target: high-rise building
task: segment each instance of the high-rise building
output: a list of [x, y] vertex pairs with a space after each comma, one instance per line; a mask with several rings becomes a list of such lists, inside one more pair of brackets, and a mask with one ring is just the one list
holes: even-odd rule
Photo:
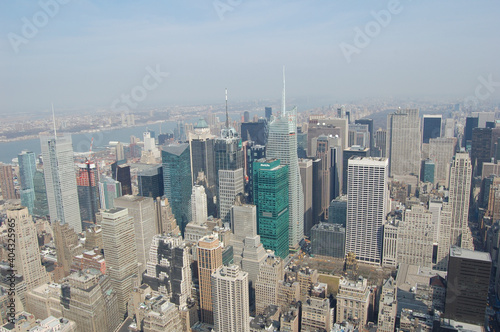
[[349, 124], [348, 142], [348, 146], [358, 145], [359, 146], [370, 148], [370, 135], [369, 128], [368, 124]]
[[128, 214], [133, 218], [134, 232], [135, 236], [134, 237], [136, 247], [137, 261], [139, 264], [139, 276], [146, 270], [146, 264], [148, 260], [150, 245], [156, 230], [155, 221], [155, 206], [153, 198], [139, 196], [125, 195], [114, 200], [115, 207], [124, 208], [128, 210]]
[[441, 137], [442, 117], [442, 115], [428, 115], [424, 114], [423, 117], [422, 141], [424, 144], [429, 142], [430, 139], [437, 138]]
[[[210, 324], [214, 324], [214, 311], [212, 291], [211, 276], [216, 270], [222, 266], [222, 245], [217, 237], [218, 236], [205, 236], [199, 240], [197, 250], [199, 285], [200, 309], [200, 317], [202, 322]], [[248, 285], [246, 287], [248, 290]]]
[[385, 332], [393, 332], [395, 329], [395, 324], [397, 312], [397, 289], [395, 280], [391, 277], [384, 282], [382, 288], [382, 292], [380, 298], [379, 304], [378, 327], [378, 331]]
[[64, 276], [68, 276], [70, 272], [73, 262], [74, 257], [83, 253], [84, 247], [80, 244], [78, 236], [72, 228], [70, 228], [68, 224], [62, 224], [58, 221], [52, 222], [53, 238], [55, 243], [56, 249], [57, 261], [58, 265], [63, 268]]
[[254, 163], [254, 201], [257, 208], [257, 228], [263, 244], [266, 249], [274, 250], [277, 256], [284, 258], [288, 255], [290, 242], [289, 237], [289, 201], [288, 197], [289, 189], [289, 185], [288, 166], [280, 164], [280, 161], [276, 159], [260, 159]]
[[0, 165], [0, 186], [4, 200], [12, 199], [16, 199], [19, 197], [17, 197], [15, 188], [14, 183], [14, 178], [12, 170], [12, 165], [2, 165], [4, 164]]
[[155, 165], [150, 167], [139, 172], [137, 176], [138, 182], [139, 196], [147, 197], [151, 197], [155, 199], [164, 195], [164, 182], [163, 169], [162, 165]]
[[344, 196], [340, 196], [330, 202], [329, 213], [329, 217], [328, 222], [330, 223], [342, 225], [344, 227], [346, 227], [347, 213], [347, 197], [345, 194]]
[[55, 137], [44, 134], [40, 134], [40, 138], [46, 188], [50, 217], [51, 221], [59, 220], [64, 223], [68, 223], [78, 234], [82, 231], [82, 227], [76, 179], [74, 170], [73, 151], [71, 135], [60, 135]]
[[273, 120], [269, 126], [269, 136], [266, 154], [268, 159], [279, 159], [282, 165], [288, 166], [288, 192], [289, 236], [289, 248], [297, 248], [304, 235], [304, 206], [303, 191], [301, 183], [297, 152], [297, 139], [296, 135], [297, 127], [297, 111], [296, 107], [289, 111], [286, 110], [285, 96], [285, 87], [283, 87], [283, 93], [282, 110]]
[[107, 274], [109, 275], [113, 289], [117, 293], [118, 313], [120, 318], [125, 317], [127, 310], [127, 305], [138, 277], [138, 265], [134, 235], [134, 223], [133, 219], [125, 208], [116, 207], [102, 212], [102, 233], [104, 252], [107, 268]]
[[[222, 132], [223, 137], [215, 139], [214, 147], [215, 167], [216, 176], [218, 179], [218, 172], [221, 170], [235, 170], [244, 167], [244, 157], [241, 143], [241, 139], [237, 135], [237, 134], [232, 127], [228, 130], [224, 130]], [[227, 136], [228, 131], [232, 133]]]
[[387, 144], [387, 150], [386, 154], [389, 159], [389, 170], [390, 176], [398, 175], [402, 176], [409, 175], [420, 176], [421, 156], [421, 142], [419, 109], [400, 109], [395, 112], [388, 115], [388, 120], [387, 127], [388, 131]]
[[367, 283], [367, 279], [361, 278], [355, 281], [347, 279], [342, 277], [339, 282], [339, 287], [337, 295], [336, 320], [338, 322], [342, 322], [347, 321], [351, 323], [359, 324], [359, 326], [364, 326], [368, 321], [369, 303], [370, 305], [370, 289]]
[[95, 164], [89, 161], [79, 165], [77, 176], [77, 183], [78, 199], [79, 203], [81, 220], [83, 225], [94, 224], [96, 223], [96, 214], [100, 208], [100, 202], [98, 185], [99, 179], [98, 171]]
[[33, 178], [34, 185], [35, 199], [33, 211], [33, 215], [41, 217], [45, 217], [49, 215], [49, 210], [46, 190], [44, 174], [42, 171], [36, 171]]
[[312, 227], [314, 223], [313, 212], [313, 163], [311, 159], [299, 159], [299, 164], [301, 179], [302, 186], [303, 190], [304, 204], [304, 235], [309, 236], [308, 232]]
[[269, 254], [260, 265], [258, 275], [255, 284], [255, 297], [256, 315], [263, 314], [266, 308], [271, 305], [276, 305], [278, 302], [278, 285], [284, 278], [284, 268], [282, 259], [274, 255]]
[[116, 162], [111, 165], [112, 171], [112, 178], [115, 180], [120, 182], [122, 189], [122, 194], [125, 195], [132, 195], [132, 190], [130, 170], [130, 166], [125, 164], [118, 164], [118, 162]]
[[492, 263], [491, 258], [489, 253], [468, 250], [452, 246], [450, 250], [449, 257], [445, 306], [444, 317], [450, 319], [460, 322], [478, 325], [482, 326], [485, 322], [485, 316], [486, 304], [488, 300], [488, 293]]
[[193, 222], [199, 225], [203, 224], [207, 219], [208, 215], [207, 208], [207, 198], [204, 187], [200, 185], [196, 185], [192, 187], [191, 204], [191, 218]]
[[115, 157], [116, 161], [121, 161], [126, 160], [124, 151], [124, 147], [122, 143], [120, 142], [118, 142], [115, 147]]
[[449, 184], [449, 176], [450, 164], [452, 160], [455, 153], [455, 149], [457, 142], [457, 138], [430, 138], [429, 141], [429, 159], [433, 161], [435, 165], [435, 173], [434, 180], [435, 184], [444, 185], [446, 188]]
[[312, 143], [312, 139], [321, 135], [325, 135], [328, 137], [334, 137], [338, 136], [341, 142], [342, 151], [348, 147], [348, 118], [327, 118], [323, 115], [319, 115], [317, 116], [310, 116], [308, 126], [308, 141], [307, 152], [309, 157], [313, 157], [316, 153], [314, 150], [315, 148]]
[[491, 128], [474, 128], [472, 132], [472, 138], [470, 154], [471, 156], [471, 161], [474, 175], [481, 176], [482, 174], [482, 167], [483, 163], [491, 161], [492, 130]]
[[435, 164], [432, 160], [428, 159], [427, 159], [423, 161], [422, 160], [422, 165], [421, 170], [422, 174], [421, 175], [421, 181], [424, 182], [434, 183], [435, 179], [434, 174], [435, 176]]
[[378, 129], [375, 134], [375, 144], [377, 148], [378, 153], [379, 153], [378, 157], [387, 157], [387, 131], [382, 129]]
[[321, 175], [321, 204], [320, 204], [323, 220], [328, 220], [328, 210], [329, 204], [331, 200], [331, 174], [332, 170], [331, 149], [334, 143], [333, 138], [331, 139], [321, 134], [316, 140], [316, 158], [321, 159], [321, 165], [320, 169]]
[[237, 265], [227, 266], [223, 266], [217, 269], [211, 276], [212, 288], [214, 319], [214, 327], [216, 332], [249, 332], [249, 304], [248, 281], [248, 273], [241, 271]]
[[245, 122], [249, 122], [250, 117], [250, 113], [247, 111], [245, 111], [243, 117], [243, 121]]
[[35, 202], [34, 176], [36, 172], [36, 157], [34, 152], [28, 151], [22, 151], [22, 153], [18, 155], [19, 171], [19, 176], [21, 188], [20, 195], [22, 205], [28, 207], [29, 213], [33, 216], [33, 210]]
[[347, 190], [348, 178], [348, 160], [352, 157], [369, 157], [370, 153], [369, 149], [368, 148], [364, 148], [360, 146], [351, 146], [344, 150], [343, 153], [342, 160], [343, 164], [342, 171], [342, 194], [346, 194], [348, 189]]
[[113, 179], [104, 175], [99, 179], [99, 190], [100, 204], [101, 208], [105, 210], [110, 209], [114, 207], [114, 199], [118, 197], [122, 196], [122, 188], [120, 182]]
[[268, 121], [270, 121], [272, 114], [272, 108], [270, 107], [265, 107], [265, 116]]
[[231, 219], [230, 213], [231, 207], [234, 203], [237, 194], [244, 193], [244, 188], [243, 167], [235, 170], [219, 170], [219, 204], [220, 218], [223, 224], [226, 223], [230, 223]]
[[166, 198], [168, 199], [178, 224], [183, 233], [185, 226], [190, 220], [190, 214], [191, 204], [189, 204], [192, 185], [190, 155], [189, 144], [183, 143], [181, 144], [171, 145], [162, 147], [162, 156], [164, 183], [164, 190]]
[[466, 150], [466, 151], [470, 151], [471, 146], [473, 129], [478, 127], [478, 120], [479, 120], [477, 116], [473, 116], [471, 117], [467, 117], [464, 129], [464, 134], [463, 138], [462, 145]]
[[246, 170], [245, 177], [245, 190], [248, 195], [248, 202], [254, 202], [253, 187], [253, 165], [254, 161], [265, 158], [266, 152], [266, 147], [262, 145], [257, 145], [253, 142], [246, 142], [246, 165], [245, 172]]
[[388, 176], [388, 160], [385, 158], [353, 157], [349, 159], [348, 168], [348, 191], [346, 239], [346, 254], [353, 252], [358, 260], [364, 262], [372, 264], [381, 264], [383, 230], [383, 226], [388, 210], [387, 202], [388, 196], [387, 180]]
[[260, 118], [258, 122], [245, 122], [241, 124], [241, 139], [244, 143], [244, 141], [252, 141], [256, 144], [265, 146], [267, 144], [268, 136], [268, 119], [261, 119]]
[[366, 125], [368, 126], [369, 138], [369, 142], [370, 142], [368, 146], [370, 148], [370, 152], [371, 154], [374, 150], [375, 152], [375, 134], [373, 124], [373, 119], [365, 118], [361, 118], [363, 119], [359, 119], [355, 120], [355, 124], [361, 124]]
[[434, 234], [433, 214], [421, 206], [416, 205], [404, 211], [404, 220], [399, 223], [397, 234], [397, 262], [412, 265], [417, 265], [423, 267], [432, 268]]
[[7, 210], [7, 219], [8, 226], [14, 229], [15, 238], [14, 255], [14, 259], [8, 261], [13, 264], [13, 269], [16, 274], [22, 274], [26, 286], [26, 292], [49, 281], [49, 277], [43, 265], [42, 267], [36, 229], [31, 216], [28, 212], [28, 208], [20, 206], [15, 206]]
[[312, 253], [315, 255], [319, 255], [345, 259], [345, 237], [346, 235], [344, 226], [336, 224], [326, 223], [321, 223], [314, 225], [311, 230], [311, 239]]
[[155, 202], [156, 210], [156, 216], [155, 220], [156, 226], [156, 234], [167, 234], [172, 233], [170, 234], [176, 235], [181, 234], [181, 232], [174, 215], [173, 215], [171, 207], [167, 198], [161, 198], [163, 199], [158, 198]]
[[473, 249], [470, 236], [470, 231], [468, 225], [469, 205], [471, 189], [472, 173], [472, 164], [468, 153], [457, 153], [452, 163], [450, 170], [449, 198], [448, 203], [451, 207], [451, 218], [452, 222], [451, 229], [450, 245], [455, 245], [467, 249]]
[[309, 297], [303, 302], [302, 306], [302, 310], [301, 331], [331, 331], [333, 327], [333, 309], [330, 308], [330, 300], [327, 298], [313, 297]]

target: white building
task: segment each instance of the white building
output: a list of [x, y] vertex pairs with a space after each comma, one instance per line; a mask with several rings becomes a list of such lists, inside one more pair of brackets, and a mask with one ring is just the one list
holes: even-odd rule
[[191, 204], [191, 208], [192, 220], [195, 224], [200, 225], [206, 222], [208, 214], [207, 209], [207, 196], [205, 192], [205, 188], [201, 185], [196, 185], [192, 187]]
[[244, 183], [243, 170], [244, 169], [240, 168], [235, 170], [219, 170], [219, 195], [220, 217], [223, 224], [231, 222], [231, 216], [230, 212], [231, 208], [235, 201], [236, 195], [240, 193], [244, 193]]

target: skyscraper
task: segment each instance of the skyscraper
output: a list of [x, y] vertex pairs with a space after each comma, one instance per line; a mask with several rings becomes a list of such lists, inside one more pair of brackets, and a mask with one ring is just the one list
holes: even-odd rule
[[270, 107], [265, 107], [265, 116], [268, 121], [270, 121], [272, 114], [272, 108]]
[[0, 187], [2, 191], [2, 195], [4, 200], [12, 199], [16, 199], [18, 198], [16, 194], [14, 183], [14, 179], [12, 169], [12, 165], [2, 165], [4, 164], [0, 165]]
[[370, 153], [372, 154], [375, 150], [375, 135], [373, 123], [373, 119], [365, 118], [361, 118], [363, 119], [359, 119], [355, 120], [355, 124], [363, 124], [368, 126], [369, 136], [369, 140], [370, 142], [368, 147], [370, 148]]
[[248, 280], [248, 273], [241, 271], [237, 265], [227, 266], [223, 266], [219, 268], [211, 275], [212, 289], [214, 320], [214, 327], [217, 332], [249, 332], [249, 303]]
[[33, 211], [35, 199], [35, 194], [34, 183], [33, 179], [36, 172], [35, 152], [28, 151], [24, 151], [18, 155], [19, 171], [19, 175], [21, 187], [21, 193], [20, 191], [21, 201], [21, 205], [28, 207], [29, 213], [33, 216]]
[[36, 216], [45, 217], [49, 215], [49, 212], [47, 196], [45, 182], [44, 173], [41, 171], [36, 171], [33, 178], [34, 185], [35, 199], [33, 213]]
[[40, 134], [42, 156], [44, 165], [44, 172], [48, 203], [51, 221], [59, 220], [64, 223], [68, 223], [78, 234], [82, 231], [82, 227], [76, 179], [74, 170], [73, 151], [71, 135], [67, 134], [55, 137], [44, 134]]
[[151, 197], [155, 199], [164, 195], [164, 191], [163, 170], [162, 165], [154, 165], [149, 168], [143, 170], [138, 173], [138, 182], [139, 196], [147, 197]]
[[473, 174], [478, 176], [482, 175], [482, 167], [483, 163], [491, 161], [492, 130], [491, 128], [474, 128], [472, 132], [472, 138], [470, 154], [471, 156], [471, 161], [473, 169]]
[[78, 198], [82, 223], [96, 223], [96, 214], [100, 207], [100, 203], [98, 185], [99, 178], [97, 169], [95, 164], [88, 161], [87, 162], [79, 165], [79, 169], [77, 175], [77, 182]]
[[262, 145], [257, 145], [253, 142], [246, 142], [246, 171], [245, 176], [246, 186], [246, 192], [248, 195], [248, 202], [254, 202], [253, 187], [253, 164], [255, 160], [261, 159], [265, 157], [266, 147]]
[[307, 237], [309, 235], [307, 230], [311, 229], [314, 223], [313, 214], [313, 163], [311, 159], [299, 159], [299, 164], [301, 179], [302, 186], [304, 194], [304, 233]]
[[114, 199], [118, 197], [122, 196], [122, 190], [120, 182], [113, 179], [104, 175], [100, 177], [99, 186], [99, 190], [100, 204], [101, 208], [105, 210], [110, 209], [114, 207]]
[[[217, 237], [218, 236], [206, 236], [199, 240], [197, 250], [199, 283], [200, 305], [200, 313], [201, 321], [205, 323], [212, 324], [214, 323], [213, 302], [211, 278], [212, 273], [222, 266], [222, 245]], [[246, 287], [248, 290], [248, 285]]]
[[271, 305], [276, 305], [278, 302], [278, 285], [284, 278], [284, 268], [282, 259], [273, 255], [268, 255], [265, 260], [261, 265], [259, 269], [259, 273], [255, 285], [255, 292], [256, 314], [263, 314], [266, 308]]
[[263, 244], [266, 249], [274, 250], [276, 255], [284, 259], [289, 253], [289, 211], [288, 199], [289, 185], [288, 166], [280, 164], [280, 161], [275, 159], [260, 159], [254, 163], [254, 201], [257, 208], [257, 228]]
[[240, 168], [235, 170], [219, 170], [219, 196], [220, 216], [222, 223], [230, 223], [231, 219], [230, 213], [231, 207], [234, 203], [237, 194], [244, 193], [244, 187], [243, 170], [244, 169]]
[[112, 171], [112, 178], [115, 180], [120, 182], [122, 189], [122, 194], [125, 195], [131, 195], [132, 193], [132, 189], [130, 171], [130, 166], [125, 164], [118, 164], [118, 162], [116, 162], [111, 165]]
[[200, 185], [196, 185], [192, 187], [191, 204], [191, 221], [195, 222], [196, 224], [200, 225], [206, 221], [208, 216], [207, 207], [207, 198], [204, 187]]
[[467, 249], [473, 249], [470, 236], [469, 237], [470, 231], [468, 225], [469, 203], [470, 199], [472, 175], [472, 164], [468, 153], [457, 153], [452, 163], [450, 171], [449, 197], [448, 204], [451, 205], [452, 220], [451, 229], [450, 245], [455, 245]]
[[423, 117], [423, 121], [422, 142], [425, 143], [429, 143], [430, 138], [437, 138], [441, 137], [441, 129], [442, 115], [428, 115], [424, 114]]
[[378, 129], [375, 134], [375, 144], [379, 152], [379, 156], [382, 157], [387, 157], [387, 131], [382, 129]]
[[124, 151], [124, 147], [122, 143], [120, 142], [118, 142], [115, 147], [115, 151], [116, 161], [119, 161], [126, 160]]
[[282, 165], [288, 166], [288, 189], [289, 235], [289, 247], [293, 248], [297, 248], [300, 240], [304, 237], [304, 204], [303, 193], [299, 169], [297, 151], [297, 139], [296, 135], [297, 125], [297, 111], [296, 107], [289, 111], [286, 110], [285, 97], [285, 85], [283, 91], [282, 111], [273, 119], [269, 126], [269, 135], [266, 156], [271, 159], [279, 159]]
[[[13, 227], [15, 236], [14, 257], [13, 261], [15, 274], [22, 274], [26, 287], [27, 292], [49, 281], [49, 277], [45, 269], [42, 265], [39, 249], [36, 229], [31, 216], [28, 212], [28, 208], [20, 206], [7, 209], [8, 226], [11, 227], [11, 224], [14, 223]], [[12, 223], [11, 219], [15, 220]]]
[[241, 141], [252, 141], [256, 143], [254, 144], [261, 145], [266, 145], [268, 138], [268, 121], [270, 120], [260, 118], [258, 122], [246, 122], [241, 124]]
[[447, 187], [449, 183], [449, 179], [450, 163], [455, 153], [455, 148], [457, 143], [457, 139], [453, 137], [453, 138], [434, 138], [429, 139], [429, 157], [435, 164], [435, 184], [439, 183], [441, 185]]
[[387, 180], [388, 176], [388, 160], [385, 158], [353, 157], [349, 159], [348, 168], [348, 191], [346, 241], [346, 254], [353, 252], [358, 260], [364, 262], [372, 264], [381, 264], [383, 232], [383, 226], [388, 210], [387, 202], [388, 196]]
[[128, 210], [120, 207], [107, 210], [102, 212], [102, 233], [104, 249], [104, 253], [107, 267], [107, 273], [110, 277], [112, 286], [117, 295], [119, 317], [124, 317], [127, 312], [127, 303], [133, 290], [134, 284], [138, 277], [138, 265], [134, 235], [134, 231], [133, 218], [128, 214]]
[[164, 183], [164, 189], [165, 195], [169, 201], [178, 224], [183, 233], [185, 226], [190, 220], [190, 212], [191, 204], [189, 204], [192, 185], [190, 155], [189, 143], [162, 146], [162, 156]]
[[388, 115], [388, 122], [387, 127], [388, 131], [387, 144], [387, 155], [389, 159], [389, 170], [390, 176], [399, 175], [403, 176], [408, 175], [420, 176], [421, 156], [421, 143], [419, 109], [400, 109], [395, 112]]

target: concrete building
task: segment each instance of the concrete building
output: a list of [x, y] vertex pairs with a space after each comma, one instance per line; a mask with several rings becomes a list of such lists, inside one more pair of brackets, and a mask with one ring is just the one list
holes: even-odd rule
[[206, 221], [208, 216], [207, 205], [207, 198], [204, 187], [200, 185], [196, 185], [192, 187], [191, 202], [191, 221], [196, 224], [200, 225]]
[[398, 223], [392, 222], [393, 223], [386, 222], [383, 227], [383, 245], [382, 262], [382, 266], [387, 267], [393, 267], [393, 268], [397, 267], [398, 240]]
[[432, 263], [434, 236], [433, 214], [422, 206], [412, 206], [411, 209], [405, 210], [403, 221], [399, 223], [397, 239], [398, 243], [397, 258], [397, 262], [431, 268]]
[[433, 161], [435, 165], [434, 183], [448, 187], [449, 183], [449, 176], [450, 164], [452, 161], [454, 155], [457, 142], [457, 138], [431, 138], [429, 141], [429, 159]]
[[4, 164], [0, 165], [0, 187], [2, 191], [2, 195], [4, 200], [14, 199], [18, 199], [15, 188], [14, 183], [14, 176], [12, 170], [12, 165], [2, 165]]
[[274, 305], [278, 303], [278, 284], [284, 279], [283, 262], [279, 257], [272, 255], [268, 255], [264, 261], [261, 264], [259, 268], [259, 273], [255, 285], [255, 293], [256, 315], [263, 314], [265, 309], [270, 305]]
[[336, 322], [339, 323], [347, 321], [356, 325], [362, 328], [368, 321], [368, 314], [370, 294], [370, 289], [367, 283], [367, 279], [360, 277], [360, 279], [353, 281], [345, 278], [341, 278], [339, 284], [339, 289], [337, 295]]
[[387, 131], [382, 129], [378, 129], [375, 134], [375, 145], [379, 153], [379, 157], [387, 158]]
[[397, 311], [397, 289], [395, 281], [391, 276], [384, 283], [382, 287], [382, 291], [379, 302], [378, 329], [378, 331], [383, 332], [392, 332], [395, 330], [395, 326]]
[[145, 312], [143, 324], [144, 324], [144, 332], [160, 332], [164, 331], [179, 332], [183, 331], [180, 314], [175, 304], [170, 302], [164, 298], [161, 297], [155, 298], [149, 303], [147, 312]]
[[156, 234], [167, 234], [171, 233], [177, 235], [181, 233], [180, 229], [173, 213], [169, 202], [167, 198], [159, 199], [158, 197], [155, 201], [156, 211], [156, 216], [155, 220], [156, 228]]
[[353, 252], [360, 261], [372, 264], [382, 264], [382, 257], [383, 224], [388, 212], [388, 189], [387, 185], [388, 169], [388, 160], [384, 158], [364, 158], [354, 157], [349, 160], [347, 220], [346, 235], [346, 254]]
[[304, 199], [304, 233], [307, 237], [307, 234], [306, 230], [311, 229], [314, 223], [313, 216], [313, 186], [313, 176], [312, 159], [299, 159], [299, 166]]
[[79, 241], [78, 235], [75, 232], [68, 224], [62, 224], [57, 221], [52, 223], [53, 237], [55, 243], [56, 249], [57, 259], [58, 265], [62, 267], [64, 272], [64, 276], [68, 276], [70, 272], [73, 262], [74, 257], [83, 253], [84, 249], [83, 245]]
[[239, 168], [235, 170], [219, 170], [219, 183], [219, 199], [218, 197], [220, 211], [219, 210], [222, 223], [231, 223], [231, 217], [230, 213], [231, 207], [234, 203], [237, 194], [244, 193], [244, 187], [243, 168]]
[[248, 274], [244, 272], [236, 265], [230, 266], [223, 266], [217, 269], [211, 276], [214, 319], [214, 328], [216, 332], [249, 332], [249, 304], [248, 281]]
[[308, 332], [314, 332], [319, 330], [330, 331], [333, 326], [333, 309], [330, 308], [330, 302], [328, 298], [322, 298], [310, 297], [302, 304], [301, 331]]
[[117, 294], [118, 310], [119, 317], [124, 317], [127, 312], [127, 305], [135, 284], [139, 278], [137, 254], [134, 227], [134, 221], [126, 208], [115, 207], [116, 208], [102, 212], [102, 234], [103, 244], [108, 274], [111, 280], [111, 285]]

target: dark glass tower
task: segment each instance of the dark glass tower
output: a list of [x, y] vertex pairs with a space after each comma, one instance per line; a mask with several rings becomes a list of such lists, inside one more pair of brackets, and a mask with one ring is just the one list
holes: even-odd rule
[[433, 138], [437, 138], [441, 137], [441, 128], [442, 116], [440, 115], [424, 115], [423, 118], [423, 134], [422, 132], [423, 143], [429, 143], [429, 139]]
[[164, 195], [163, 170], [162, 165], [155, 165], [138, 173], [138, 182], [139, 196], [147, 197], [151, 197], [155, 199]]

